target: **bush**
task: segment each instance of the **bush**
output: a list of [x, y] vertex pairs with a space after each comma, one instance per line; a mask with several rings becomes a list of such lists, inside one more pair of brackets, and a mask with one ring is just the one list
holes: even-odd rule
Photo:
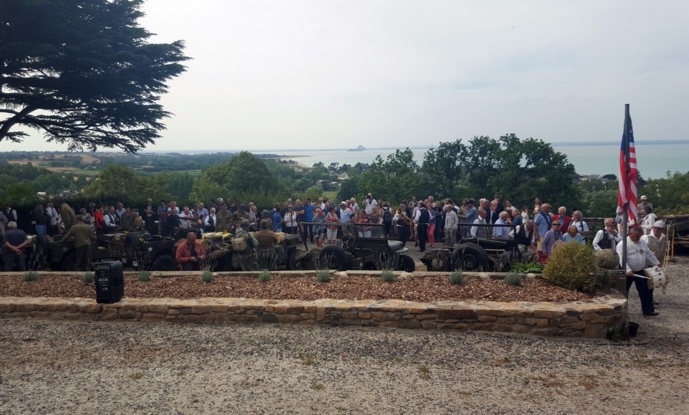
[[462, 285], [464, 281], [463, 278], [463, 273], [461, 270], [457, 270], [452, 273], [449, 277], [449, 279], [450, 283], [458, 285]]
[[263, 270], [259, 275], [259, 280], [262, 282], [266, 282], [270, 281], [272, 277], [270, 272], [267, 270]]
[[522, 282], [522, 278], [521, 274], [513, 272], [509, 272], [504, 278], [504, 283], [515, 286], [521, 286]]
[[149, 271], [140, 271], [138, 274], [138, 280], [141, 282], [149, 282], [151, 278], [151, 272]]
[[330, 282], [331, 278], [329, 270], [320, 270], [316, 271], [316, 277], [318, 282], [325, 283]]
[[33, 271], [26, 273], [23, 277], [24, 281], [30, 282], [38, 280], [38, 273], [34, 271]]
[[387, 282], [391, 283], [396, 281], [396, 277], [393, 271], [389, 270], [385, 270], [381, 272], [381, 277], [380, 277], [383, 282]]
[[597, 263], [595, 255], [590, 247], [576, 243], [567, 243], [555, 248], [549, 257], [548, 261], [543, 273], [544, 279], [563, 287], [569, 289], [577, 290], [590, 293], [595, 291], [600, 282], [596, 276], [597, 270]]
[[211, 283], [213, 280], [213, 273], [211, 270], [207, 269], [203, 271], [202, 276], [202, 281], [206, 283]]
[[86, 284], [93, 284], [95, 280], [95, 273], [93, 272], [86, 272], [83, 276], [83, 282]]

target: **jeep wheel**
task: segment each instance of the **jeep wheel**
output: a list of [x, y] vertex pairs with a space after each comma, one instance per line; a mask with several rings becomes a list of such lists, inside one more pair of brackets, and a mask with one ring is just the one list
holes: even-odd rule
[[407, 255], [400, 255], [399, 261], [398, 270], [409, 272], [414, 272], [415, 270], [415, 263], [413, 259], [409, 256]]
[[457, 246], [454, 256], [454, 270], [473, 271], [488, 271], [491, 263], [490, 259], [484, 249], [478, 245], [470, 243], [464, 243]]
[[151, 266], [151, 271], [176, 271], [179, 269], [175, 260], [171, 255], [164, 254], [157, 257], [153, 262]]
[[341, 247], [335, 246], [325, 246], [321, 251], [319, 255], [319, 259], [322, 265], [327, 267], [329, 269], [335, 269], [339, 271], [344, 271], [350, 268], [351, 264], [349, 258], [346, 253]]

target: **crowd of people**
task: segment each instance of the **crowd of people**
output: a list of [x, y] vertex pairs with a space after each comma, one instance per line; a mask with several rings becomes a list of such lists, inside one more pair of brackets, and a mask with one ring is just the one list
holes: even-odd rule
[[[435, 200], [432, 195], [422, 200], [415, 197], [395, 203], [377, 199], [369, 192], [360, 204], [355, 197], [335, 204], [324, 198], [299, 200], [290, 198], [274, 205], [272, 209], [259, 211], [253, 202], [236, 204], [233, 199], [219, 199], [179, 207], [175, 201], [161, 201], [156, 206], [150, 198], [142, 209], [127, 207], [120, 203], [109, 205], [92, 203], [77, 212], [66, 202], [39, 204], [29, 215], [36, 234], [63, 235], [66, 240], [73, 239], [80, 250], [77, 256], [79, 267], [88, 267], [87, 249], [96, 235], [128, 231], [147, 231], [154, 234], [186, 236], [188, 241], [177, 260], [186, 267], [200, 257], [196, 236], [206, 232], [227, 232], [242, 236], [254, 231], [249, 242], [253, 243], [254, 233], [265, 233], [263, 243], [270, 243], [275, 232], [300, 233], [303, 239], [312, 243], [336, 244], [342, 233], [340, 225], [350, 223], [377, 225], [360, 228], [361, 236], [393, 236], [405, 244], [411, 240], [421, 252], [440, 243], [453, 247], [458, 237], [503, 240], [516, 240], [521, 251], [545, 263], [557, 242], [586, 244], [589, 238], [594, 250], [612, 249], [620, 251], [622, 215], [619, 209], [615, 218], [605, 219], [605, 227], [593, 235], [579, 210], [571, 212], [563, 205], [553, 211], [552, 205], [535, 198], [533, 206], [517, 208], [508, 200], [502, 201], [499, 195], [478, 200], [467, 198], [458, 203], [453, 199]], [[630, 285], [635, 282], [645, 308], [643, 314], [654, 315], [653, 302], [637, 280], [639, 263], [662, 264], [667, 244], [664, 222], [658, 220], [646, 196], [642, 196], [638, 206], [639, 218], [629, 232], [627, 267]], [[17, 228], [18, 219], [16, 210], [8, 205], [0, 210], [0, 231], [4, 236], [5, 270], [19, 268], [26, 239], [25, 231]], [[645, 261], [638, 260], [641, 255], [646, 257]]]

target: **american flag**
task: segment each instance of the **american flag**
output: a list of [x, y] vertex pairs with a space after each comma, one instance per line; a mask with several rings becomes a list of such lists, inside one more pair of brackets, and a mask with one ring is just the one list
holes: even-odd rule
[[627, 105], [625, 116], [624, 128], [621, 145], [620, 156], [620, 171], [618, 197], [618, 205], [624, 209], [624, 205], [628, 203], [628, 223], [632, 223], [638, 219], [637, 202], [637, 182], [638, 172], [633, 133], [631, 117]]

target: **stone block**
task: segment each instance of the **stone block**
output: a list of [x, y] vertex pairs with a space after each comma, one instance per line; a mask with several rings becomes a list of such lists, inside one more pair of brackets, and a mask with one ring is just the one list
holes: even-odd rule
[[420, 314], [415, 316], [415, 319], [420, 321], [425, 320], [434, 320], [438, 319], [438, 315], [434, 313], [430, 313], [432, 314]]
[[397, 328], [400, 326], [400, 322], [396, 321], [381, 321], [378, 325], [379, 327], [388, 328]]
[[80, 312], [85, 313], [93, 314], [100, 313], [102, 310], [102, 304], [95, 303], [95, 301], [92, 303], [80, 304], [79, 308]]
[[342, 317], [345, 319], [358, 319], [359, 317], [359, 312], [357, 311], [350, 311], [342, 313]]
[[200, 315], [207, 314], [211, 312], [211, 310], [209, 306], [204, 306], [198, 305], [191, 308], [191, 314], [194, 315]]
[[321, 321], [325, 320], [326, 315], [326, 311], [325, 307], [317, 307], [316, 312], [316, 320]]
[[578, 318], [582, 321], [590, 322], [588, 321], [594, 320], [600, 317], [597, 313], [583, 313], [585, 314], [581, 314]]
[[105, 320], [114, 320], [119, 318], [118, 312], [118, 308], [114, 308], [106, 306], [100, 315], [100, 319]]
[[266, 323], [277, 323], [279, 322], [278, 317], [277, 315], [272, 313], [266, 312], [261, 317], [261, 322]]
[[438, 324], [434, 321], [430, 320], [424, 320], [420, 322], [423, 329], [436, 329], [438, 328]]
[[399, 326], [400, 328], [411, 329], [417, 329], [422, 327], [422, 323], [416, 320], [406, 320], [404, 321], [399, 322]]
[[499, 319], [495, 316], [487, 315], [478, 315], [478, 321], [483, 322], [495, 322]]
[[604, 338], [606, 334], [607, 328], [605, 325], [597, 324], [588, 324], [584, 330], [583, 336], [589, 338]]
[[439, 308], [437, 311], [437, 315], [439, 320], [447, 320], [451, 319], [464, 320], [477, 320], [477, 315], [475, 311], [471, 309], [449, 309]]
[[372, 316], [371, 312], [360, 311], [358, 314], [358, 318], [361, 319], [371, 319], [372, 317]]

